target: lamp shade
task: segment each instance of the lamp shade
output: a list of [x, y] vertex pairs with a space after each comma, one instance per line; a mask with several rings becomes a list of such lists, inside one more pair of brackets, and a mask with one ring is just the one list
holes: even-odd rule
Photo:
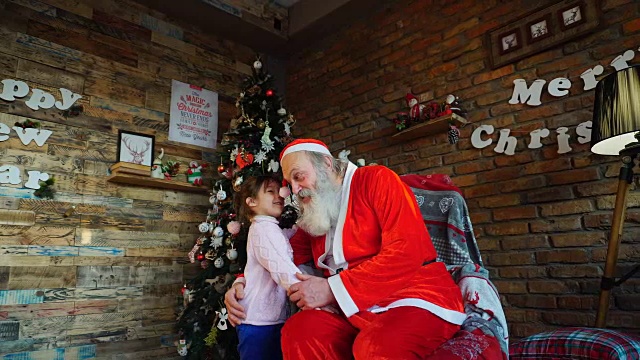
[[598, 82], [595, 92], [591, 144], [591, 151], [596, 154], [607, 155], [618, 155], [628, 144], [638, 141], [634, 136], [640, 129], [640, 66], [632, 66], [608, 75]]

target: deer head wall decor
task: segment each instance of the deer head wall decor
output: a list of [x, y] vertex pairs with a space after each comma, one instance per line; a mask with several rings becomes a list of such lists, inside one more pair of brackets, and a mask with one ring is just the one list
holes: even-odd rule
[[145, 140], [142, 149], [138, 149], [137, 144], [135, 147], [131, 148], [131, 139], [128, 137], [123, 137], [123, 142], [132, 157], [132, 162], [138, 164], [142, 164], [144, 157], [145, 153], [149, 150], [150, 146], [150, 141]]

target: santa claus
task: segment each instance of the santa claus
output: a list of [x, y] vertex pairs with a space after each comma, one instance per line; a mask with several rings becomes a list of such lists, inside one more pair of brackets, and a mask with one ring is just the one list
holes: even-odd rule
[[412, 94], [411, 93], [407, 93], [406, 97], [405, 97], [407, 104], [410, 109], [409, 113], [409, 117], [413, 122], [418, 121], [421, 119], [424, 112], [425, 106], [418, 103], [418, 99]]

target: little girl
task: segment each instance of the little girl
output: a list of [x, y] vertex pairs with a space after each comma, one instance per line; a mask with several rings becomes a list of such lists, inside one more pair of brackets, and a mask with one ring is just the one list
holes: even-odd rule
[[238, 213], [242, 222], [250, 221], [247, 243], [247, 263], [244, 270], [244, 277], [246, 281], [245, 296], [240, 302], [245, 309], [246, 317], [242, 324], [236, 326], [239, 342], [238, 349], [242, 360], [282, 359], [280, 340], [280, 331], [290, 312], [286, 292], [292, 284], [299, 282], [294, 274], [302, 272], [293, 264], [293, 252], [288, 239], [278, 225], [278, 218], [283, 211], [284, 199], [279, 196], [279, 183], [273, 178], [264, 176], [248, 178], [242, 186], [237, 198], [240, 202], [238, 206]]

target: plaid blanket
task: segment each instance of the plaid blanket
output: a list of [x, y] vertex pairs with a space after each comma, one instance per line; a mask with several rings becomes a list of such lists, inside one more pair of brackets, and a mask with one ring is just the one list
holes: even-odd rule
[[490, 280], [488, 271], [484, 268], [473, 230], [466, 203], [460, 191], [447, 175], [435, 174], [437, 175], [405, 175], [400, 177], [414, 193], [425, 223], [438, 254], [437, 260], [445, 263], [462, 292], [467, 317], [456, 337], [442, 346], [432, 357], [440, 359], [495, 359], [498, 353], [503, 359], [508, 359], [508, 330], [506, 320], [497, 290]]
[[615, 330], [605, 329], [569, 327], [533, 335], [519, 341], [511, 346], [510, 353], [512, 359], [555, 359], [560, 358], [614, 360], [627, 360], [640, 359], [640, 336], [627, 334]]

